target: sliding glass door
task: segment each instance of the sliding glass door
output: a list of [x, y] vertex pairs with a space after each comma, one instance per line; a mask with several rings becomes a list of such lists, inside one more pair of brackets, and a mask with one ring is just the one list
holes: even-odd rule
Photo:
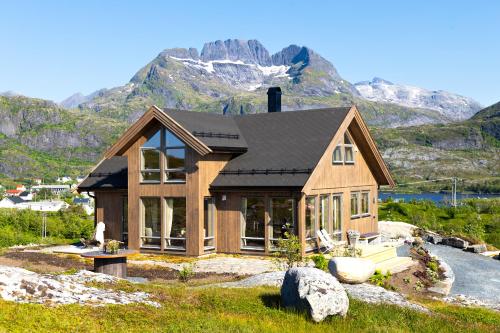
[[331, 235], [332, 235], [332, 239], [340, 241], [342, 238], [342, 201], [340, 193], [339, 195], [333, 195], [332, 198], [332, 209], [333, 229]]
[[254, 250], [263, 251], [265, 247], [265, 205], [264, 198], [254, 197], [243, 197], [241, 203], [241, 249], [248, 250]]
[[292, 198], [271, 198], [270, 201], [270, 212], [269, 212], [271, 220], [269, 226], [269, 238], [271, 243], [271, 247], [279, 238], [286, 238], [286, 232], [297, 234], [295, 228], [296, 227], [295, 200]]

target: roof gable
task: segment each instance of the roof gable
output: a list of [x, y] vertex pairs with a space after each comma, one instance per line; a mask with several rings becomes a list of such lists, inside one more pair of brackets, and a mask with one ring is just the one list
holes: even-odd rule
[[152, 121], [156, 120], [174, 134], [187, 145], [194, 149], [198, 153], [203, 156], [213, 151], [204, 143], [196, 137], [164, 111], [155, 106], [153, 106], [123, 134], [113, 146], [106, 151], [105, 158], [109, 158], [116, 155], [120, 155], [126, 151], [126, 149], [136, 141]]

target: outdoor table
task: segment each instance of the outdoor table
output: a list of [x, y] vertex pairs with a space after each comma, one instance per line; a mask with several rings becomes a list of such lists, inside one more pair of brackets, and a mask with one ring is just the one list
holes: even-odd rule
[[101, 273], [111, 275], [122, 278], [127, 278], [127, 256], [138, 253], [138, 251], [132, 250], [119, 250], [118, 253], [112, 254], [101, 251], [94, 251], [81, 254], [82, 257], [87, 258], [94, 258], [94, 271], [97, 273]]

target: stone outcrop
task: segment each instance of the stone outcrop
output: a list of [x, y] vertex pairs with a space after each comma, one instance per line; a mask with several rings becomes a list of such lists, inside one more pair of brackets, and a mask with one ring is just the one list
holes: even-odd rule
[[464, 249], [466, 250], [464, 251], [475, 253], [482, 253], [487, 251], [487, 248], [485, 244], [473, 244], [475, 245], [470, 245]]
[[340, 281], [346, 283], [356, 284], [365, 282], [374, 274], [375, 270], [375, 264], [371, 261], [367, 259], [350, 257], [335, 257], [329, 261], [328, 267], [330, 272], [334, 276]]
[[338, 315], [345, 316], [348, 310], [349, 302], [347, 295], [344, 288], [333, 276], [316, 268], [304, 267], [290, 269], [286, 272], [281, 290], [281, 298], [283, 307], [290, 307], [300, 311], [308, 311], [314, 321], [319, 322], [331, 315]]
[[145, 303], [157, 307], [161, 306], [157, 303], [149, 300], [149, 294], [142, 292], [126, 293], [128, 292], [100, 289], [84, 285], [89, 282], [108, 283], [113, 283], [118, 281], [119, 279], [112, 276], [85, 271], [80, 271], [72, 275], [43, 275], [20, 268], [4, 266], [0, 266], [0, 297], [5, 300], [13, 301], [23, 303], [40, 303], [49, 305], [68, 304], [77, 304], [97, 306], [101, 306], [109, 304], [118, 304]]
[[439, 268], [443, 273], [444, 279], [437, 282], [432, 287], [428, 288], [429, 291], [447, 296], [450, 292], [453, 284], [455, 280], [455, 276], [453, 271], [451, 267], [445, 262], [439, 258], [435, 257], [439, 262]]
[[427, 242], [429, 242], [433, 244], [440, 244], [443, 238], [443, 237], [436, 233], [432, 232], [427, 232], [424, 238]]
[[469, 242], [457, 237], [444, 237], [440, 243], [440, 244], [449, 246], [457, 248], [464, 249], [468, 247], [469, 246]]
[[419, 228], [409, 223], [402, 222], [392, 221], [378, 221], [378, 230], [381, 235], [385, 238], [385, 237], [393, 239], [412, 239], [415, 230]]

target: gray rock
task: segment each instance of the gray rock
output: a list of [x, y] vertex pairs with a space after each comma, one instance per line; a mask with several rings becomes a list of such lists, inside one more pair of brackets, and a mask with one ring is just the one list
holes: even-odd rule
[[486, 252], [487, 250], [487, 248], [485, 244], [475, 244], [473, 245], [469, 245], [466, 249], [465, 247], [465, 251], [469, 252], [478, 253]]
[[309, 312], [312, 318], [315, 322], [319, 322], [331, 315], [338, 315], [345, 316], [349, 306], [349, 301], [345, 290], [339, 282], [331, 275], [316, 268], [304, 267], [292, 268], [287, 271], [281, 289], [281, 296], [283, 307], [291, 307], [301, 311], [305, 310]]
[[441, 242], [440, 244], [449, 246], [457, 248], [464, 249], [468, 247], [469, 243], [469, 242], [457, 237], [444, 237]]
[[443, 237], [437, 234], [433, 233], [427, 233], [424, 238], [427, 242], [429, 242], [433, 244], [438, 244], [442, 242]]

